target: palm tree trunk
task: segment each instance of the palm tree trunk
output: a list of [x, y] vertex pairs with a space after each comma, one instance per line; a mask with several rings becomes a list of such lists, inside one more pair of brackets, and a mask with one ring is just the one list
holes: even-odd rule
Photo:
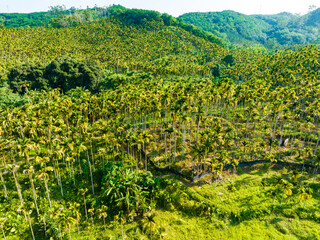
[[320, 130], [319, 132], [317, 142], [314, 150], [314, 154], [315, 154], [319, 145], [320, 137]]
[[94, 222], [92, 214], [91, 216], [92, 226], [94, 232]]
[[164, 140], [165, 144], [165, 158], [167, 164], [167, 146], [166, 135], [166, 131], [165, 134]]
[[276, 129], [279, 117], [279, 113], [276, 117], [273, 130], [272, 140], [274, 140], [275, 136]]
[[79, 220], [77, 220], [77, 223], [76, 221], [78, 236], [80, 234], [79, 225]]
[[4, 180], [1, 170], [0, 171], [0, 177], [2, 182], [5, 195], [5, 198], [8, 199], [7, 192], [7, 190]]
[[196, 144], [198, 145], [198, 137], [199, 133], [200, 121], [198, 121], [197, 126], [196, 140]]
[[35, 238], [32, 226], [31, 221], [29, 214], [28, 215], [28, 219], [29, 225], [32, 235], [33, 240], [35, 240]]
[[122, 221], [120, 221], [121, 223], [121, 229], [122, 239], [125, 240], [124, 236], [123, 225]]
[[92, 188], [93, 196], [94, 194], [94, 188], [93, 179], [92, 170], [89, 158], [88, 159], [89, 167], [91, 179]]
[[76, 186], [75, 177], [74, 164], [72, 161], [71, 166], [72, 174], [73, 178], [72, 176], [73, 180], [73, 182], [74, 186]]
[[62, 197], [62, 199], [64, 195], [63, 191], [63, 188], [62, 183], [61, 176], [59, 173], [59, 183]]
[[60, 224], [58, 224], [58, 228], [60, 239], [63, 240], [62, 236], [61, 227], [60, 229]]
[[32, 189], [33, 196], [36, 210], [38, 215], [39, 215], [39, 212], [37, 202], [37, 197], [33, 181], [31, 174], [32, 173], [29, 173], [29, 177]]
[[174, 163], [176, 159], [176, 154], [177, 142], [176, 131], [174, 134]]
[[319, 165], [315, 168], [314, 172], [313, 183], [314, 184], [316, 177]]
[[[169, 136], [169, 148], [170, 152], [169, 159], [169, 168], [171, 168], [171, 164], [172, 154], [172, 142], [170, 134]], [[172, 133], [171, 134], [172, 136]]]
[[185, 148], [186, 134], [186, 124], [184, 127], [183, 138], [183, 142], [182, 146], [183, 146], [182, 150], [181, 165], [181, 172], [183, 167], [183, 162], [184, 158]]
[[2, 231], [4, 237], [4, 240], [6, 240], [6, 237], [3, 227], [2, 228], [1, 227]]
[[69, 239], [72, 240], [71, 235], [70, 228], [68, 228], [69, 235]]
[[15, 183], [19, 197], [21, 204], [23, 204], [23, 198], [21, 193], [20, 188], [16, 175], [14, 171], [12, 172], [15, 180]]
[[85, 211], [86, 219], [88, 219], [87, 208], [86, 203], [86, 199], [84, 194], [84, 201]]
[[48, 199], [50, 208], [51, 208], [51, 203], [50, 198], [49, 191], [47, 183], [47, 182], [44, 178], [44, 182], [45, 186]]
[[94, 159], [93, 148], [92, 143], [91, 141], [90, 147], [91, 151], [91, 155], [92, 163], [93, 172], [95, 172], [95, 166]]

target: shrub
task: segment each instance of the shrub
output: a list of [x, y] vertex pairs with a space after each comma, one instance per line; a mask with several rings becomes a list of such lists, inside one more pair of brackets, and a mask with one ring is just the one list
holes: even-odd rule
[[89, 60], [79, 61], [67, 56], [60, 56], [51, 62], [45, 69], [44, 74], [44, 78], [48, 80], [48, 83], [51, 88], [60, 88], [61, 92], [66, 92], [74, 88], [78, 87], [82, 87], [91, 91], [92, 92], [97, 92], [100, 88], [103, 78], [103, 71], [95, 61]]
[[11, 89], [15, 92], [20, 94], [24, 94], [25, 93], [29, 90], [36, 90], [47, 89], [47, 80], [43, 79], [43, 73], [44, 67], [39, 64], [35, 64], [25, 63], [24, 64], [18, 65], [10, 69], [8, 75], [8, 82]]
[[151, 199], [153, 195], [158, 182], [157, 180], [153, 178], [152, 174], [149, 172], [132, 171], [129, 169], [124, 168], [123, 164], [116, 164], [108, 162], [104, 170], [105, 174], [102, 180], [102, 199], [105, 204], [110, 208], [112, 215], [121, 211], [126, 213], [130, 213], [130, 211], [135, 210], [139, 214], [143, 214], [147, 208], [150, 203]]

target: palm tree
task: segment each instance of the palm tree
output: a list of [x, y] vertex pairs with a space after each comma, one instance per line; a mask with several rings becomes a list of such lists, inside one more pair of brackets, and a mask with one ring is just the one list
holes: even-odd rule
[[87, 188], [83, 189], [81, 189], [80, 188], [79, 193], [83, 196], [84, 202], [85, 211], [86, 219], [88, 219], [87, 208], [86, 202], [86, 198], [85, 195], [88, 190]]
[[103, 204], [99, 210], [99, 218], [101, 218], [102, 216], [104, 224], [104, 228], [106, 231], [106, 225], [105, 220], [108, 215], [107, 213], [108, 207], [104, 205]]
[[32, 174], [34, 171], [34, 170], [33, 166], [30, 166], [29, 169], [24, 170], [28, 173], [28, 174], [30, 182], [33, 195], [35, 206], [38, 216], [39, 215], [39, 211], [37, 203], [37, 196], [33, 180]]
[[32, 239], [35, 240], [35, 238], [31, 222], [30, 213], [28, 210], [26, 212], [25, 205], [23, 204], [21, 204], [17, 210], [17, 212], [23, 212], [23, 213], [27, 218], [31, 232], [32, 236]]
[[15, 183], [17, 190], [21, 205], [25, 204], [24, 203], [22, 195], [20, 188], [20, 186], [18, 182], [17, 176], [17, 172], [20, 166], [16, 165], [8, 165], [9, 169], [11, 169], [11, 171], [13, 175], [15, 182]]
[[306, 201], [312, 198], [312, 192], [313, 192], [311, 188], [304, 188], [299, 191], [299, 196], [300, 200], [304, 200], [303, 210], [304, 208], [305, 210], [306, 202]]
[[148, 226], [149, 224], [150, 232], [150, 239], [152, 240], [152, 225], [155, 224], [155, 220], [154, 219], [156, 215], [154, 214], [156, 213], [150, 213], [145, 216], [145, 217], [147, 221]]
[[69, 209], [75, 218], [76, 221], [78, 234], [80, 234], [79, 226], [79, 222], [81, 218], [81, 215], [79, 211], [78, 210], [78, 206], [79, 208], [80, 204], [76, 202], [72, 202], [74, 203], [71, 203]]
[[63, 226], [67, 229], [69, 234], [69, 238], [70, 240], [72, 239], [71, 236], [71, 230], [72, 224], [76, 223], [78, 221], [72, 217], [67, 214], [69, 213], [63, 212], [60, 215], [59, 213], [58, 224]]
[[200, 123], [203, 119], [203, 112], [204, 114], [203, 107], [200, 105], [198, 105], [196, 115], [196, 121], [195, 121], [197, 125], [196, 141], [196, 144], [198, 144], [198, 139], [199, 133]]
[[[171, 168], [172, 153], [171, 144], [172, 144], [171, 141], [171, 136], [173, 135], [172, 133], [174, 132], [174, 128], [170, 126], [171, 127], [169, 127], [165, 130], [166, 131], [164, 132], [169, 134], [169, 144], [170, 142], [169, 146], [170, 144], [169, 150], [170, 148], [169, 161], [169, 168]], [[165, 142], [166, 140], [166, 134], [165, 136]], [[166, 156], [167, 154], [167, 149], [166, 151]]]
[[122, 239], [125, 240], [124, 232], [123, 227], [123, 225], [126, 221], [126, 219], [124, 215], [123, 211], [121, 211], [118, 213], [119, 214], [115, 216], [115, 220], [116, 222], [120, 221], [121, 227], [121, 229]]
[[50, 208], [49, 211], [52, 215], [52, 216], [54, 219], [58, 219], [58, 224], [57, 224], [58, 226], [59, 236], [61, 240], [62, 240], [63, 237], [62, 234], [60, 225], [59, 218], [62, 212], [63, 208], [64, 207], [59, 207], [61, 208]]
[[199, 170], [200, 172], [200, 165], [205, 154], [205, 147], [204, 149], [203, 145], [199, 145], [195, 144], [197, 145], [192, 145], [191, 148], [191, 154], [193, 155], [193, 159], [197, 159], [198, 160], [197, 175], [201, 174], [200, 173]]
[[40, 174], [38, 176], [39, 179], [44, 181], [46, 191], [49, 204], [50, 208], [52, 207], [51, 203], [49, 190], [48, 185], [49, 176], [47, 172], [52, 171], [53, 171], [53, 167], [46, 167], [44, 170], [40, 171]]

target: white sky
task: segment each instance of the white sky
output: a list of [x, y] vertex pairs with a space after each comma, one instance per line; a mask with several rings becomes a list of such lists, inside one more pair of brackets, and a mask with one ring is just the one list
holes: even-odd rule
[[73, 6], [77, 8], [86, 8], [87, 6], [92, 7], [95, 5], [102, 7], [114, 4], [120, 4], [129, 8], [136, 8], [154, 10], [161, 12], [170, 14], [176, 17], [187, 12], [206, 12], [213, 11], [232, 10], [246, 14], [273, 14], [286, 11], [287, 12], [304, 14], [307, 13], [310, 5], [314, 5], [320, 8], [320, 0], [0, 0], [0, 12], [4, 13], [13, 12], [24, 12], [47, 11], [49, 6], [64, 5], [68, 8]]

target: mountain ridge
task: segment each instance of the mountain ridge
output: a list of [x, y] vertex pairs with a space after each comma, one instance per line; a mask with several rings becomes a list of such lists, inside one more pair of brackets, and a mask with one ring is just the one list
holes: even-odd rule
[[178, 18], [186, 23], [191, 24], [204, 30], [212, 33], [237, 45], [245, 45], [255, 43], [261, 44], [268, 48], [276, 48], [298, 44], [312, 44], [320, 37], [320, 8], [317, 9], [302, 16], [286, 12], [268, 15], [258, 14], [248, 15], [236, 12], [232, 10], [226, 10], [219, 12], [209, 12], [203, 13], [197, 12], [187, 13], [180, 16]]

